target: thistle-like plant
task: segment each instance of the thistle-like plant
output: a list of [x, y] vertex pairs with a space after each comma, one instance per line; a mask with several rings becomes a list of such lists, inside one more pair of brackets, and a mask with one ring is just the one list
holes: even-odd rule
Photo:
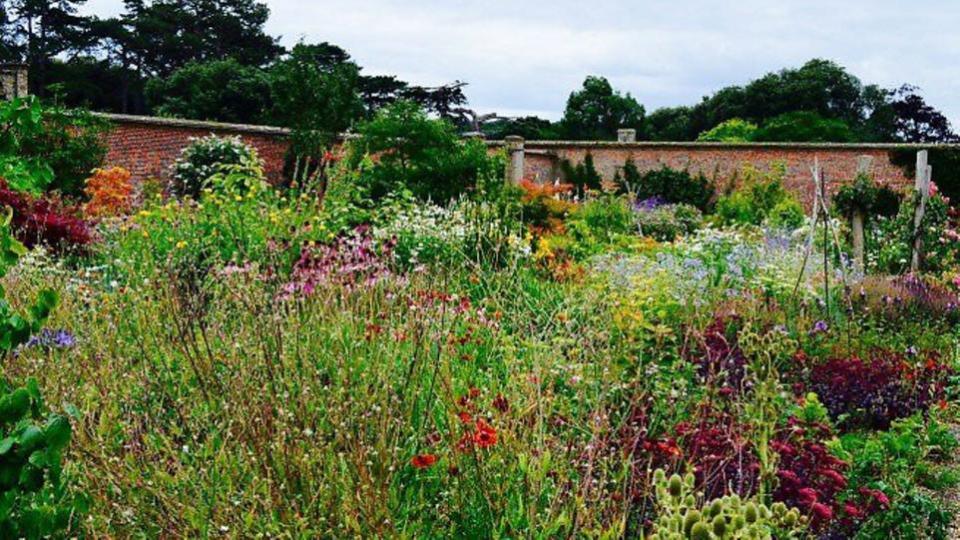
[[655, 522], [649, 540], [686, 540], [770, 539], [774, 537], [785, 539], [799, 538], [803, 536], [807, 521], [797, 509], [788, 509], [783, 503], [776, 503], [770, 507], [751, 499], [745, 500], [734, 494], [705, 502], [700, 494], [694, 492], [695, 479], [691, 473], [683, 477], [675, 474], [668, 478], [663, 470], [658, 469], [654, 474], [656, 496], [659, 515]]

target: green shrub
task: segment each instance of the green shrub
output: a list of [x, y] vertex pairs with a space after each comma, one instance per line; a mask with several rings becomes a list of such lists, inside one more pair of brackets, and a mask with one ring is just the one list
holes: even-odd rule
[[711, 211], [715, 192], [714, 184], [702, 174], [692, 175], [687, 171], [674, 170], [667, 167], [641, 174], [631, 161], [627, 161], [622, 172], [622, 190], [632, 192], [638, 201], [642, 201], [656, 197], [664, 200], [669, 203], [691, 205], [704, 212]]
[[806, 218], [805, 210], [800, 202], [792, 197], [787, 197], [776, 204], [767, 215], [766, 222], [769, 226], [776, 228], [793, 230], [802, 226]]
[[83, 498], [71, 496], [62, 477], [62, 453], [70, 441], [71, 431], [69, 420], [61, 415], [50, 415], [44, 420], [42, 413], [43, 406], [37, 382], [32, 379], [24, 387], [14, 388], [6, 383], [0, 383], [0, 536], [7, 538], [44, 538], [61, 532], [77, 522], [78, 513], [85, 510], [86, 502]]
[[701, 142], [748, 142], [752, 140], [758, 128], [755, 124], [749, 122], [738, 118], [734, 118], [723, 122], [711, 129], [700, 134], [697, 140]]
[[[918, 198], [915, 192], [905, 198], [894, 218], [874, 220], [874, 226], [870, 228], [867, 240], [870, 253], [876, 253], [875, 265], [877, 270], [890, 273], [901, 273], [909, 268], [913, 247], [915, 211]], [[957, 223], [951, 217], [949, 204], [940, 194], [934, 194], [928, 199], [920, 232], [923, 245], [922, 270], [939, 273], [960, 264], [960, 243], [952, 240], [960, 234]]]
[[586, 190], [599, 190], [602, 186], [602, 179], [595, 167], [594, 160], [592, 154], [588, 152], [583, 161], [573, 166], [569, 160], [561, 161], [561, 171], [565, 182], [573, 186], [577, 191], [582, 192]]
[[856, 535], [856, 540], [883, 540], [891, 538], [923, 538], [931, 540], [947, 540], [950, 526], [953, 517], [950, 511], [940, 502], [917, 490], [912, 490], [893, 504], [889, 510], [879, 513], [866, 521]]
[[[78, 511], [83, 509], [84, 501], [80, 498], [72, 499], [61, 476], [61, 454], [70, 440], [70, 423], [64, 416], [51, 415], [41, 424], [43, 406], [37, 381], [30, 379], [25, 387], [15, 388], [5, 380], [0, 380], [0, 535], [4, 538], [43, 538], [57, 533], [68, 527]], [[0, 288], [0, 352], [5, 362], [16, 348], [28, 342], [32, 334], [38, 332], [57, 302], [57, 294], [44, 289], [26, 314], [17, 313], [9, 304]], [[24, 247], [12, 237], [9, 227], [9, 214], [0, 227], [0, 278], [25, 252]]]
[[702, 225], [702, 213], [696, 208], [690, 205], [682, 204], [669, 204], [659, 206], [649, 210], [642, 210], [637, 212], [637, 223], [642, 234], [653, 238], [659, 241], [674, 241], [677, 237], [692, 233]]
[[192, 140], [191, 144], [183, 150], [173, 166], [173, 179], [172, 191], [176, 196], [197, 198], [212, 176], [222, 171], [224, 167], [240, 165], [248, 166], [259, 161], [256, 152], [238, 137], [220, 137], [213, 134], [205, 137]]
[[842, 186], [833, 197], [834, 206], [840, 214], [848, 218], [858, 211], [862, 212], [865, 217], [876, 215], [889, 217], [897, 214], [902, 196], [887, 186], [879, 185], [874, 181], [872, 177], [864, 173], [859, 173], [853, 182]]
[[781, 164], [768, 173], [749, 166], [744, 170], [740, 184], [733, 192], [719, 199], [716, 206], [716, 218], [723, 225], [768, 225], [776, 227], [787, 227], [794, 228], [802, 224], [805, 216], [802, 205], [783, 187], [782, 180], [786, 170]]
[[841, 457], [852, 463], [848, 476], [849, 482], [848, 493], [855, 494], [861, 487], [880, 489], [889, 496], [891, 503], [889, 508], [872, 516], [863, 526], [855, 538], [867, 539], [894, 538], [918, 538], [945, 539], [951, 516], [938, 502], [919, 490], [919, 486], [939, 490], [956, 484], [955, 474], [935, 463], [955, 454], [959, 443], [948, 426], [935, 419], [917, 415], [895, 421], [887, 432], [849, 434], [841, 438], [835, 446]]
[[0, 177], [5, 178], [13, 189], [37, 194], [44, 190], [58, 190], [68, 196], [80, 197], [83, 193], [84, 182], [92, 170], [101, 165], [106, 152], [101, 136], [106, 129], [106, 123], [85, 111], [65, 109], [57, 106], [44, 106], [33, 96], [0, 103]]
[[477, 186], [486, 177], [503, 177], [502, 161], [488, 155], [485, 144], [477, 139], [462, 140], [448, 121], [429, 118], [416, 103], [401, 101], [381, 110], [374, 119], [359, 126], [357, 139], [351, 141], [347, 165], [357, 172], [355, 179], [358, 188], [366, 192], [368, 200], [374, 203], [391, 194], [408, 191], [421, 200], [430, 200], [443, 204]]
[[850, 142], [854, 140], [854, 134], [848, 125], [842, 120], [824, 118], [814, 112], [802, 111], [796, 111], [777, 116], [766, 121], [761, 128], [754, 133], [753, 140], [760, 142]]

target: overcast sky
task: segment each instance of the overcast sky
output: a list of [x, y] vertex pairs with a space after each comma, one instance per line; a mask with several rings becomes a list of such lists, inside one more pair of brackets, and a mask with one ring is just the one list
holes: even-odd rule
[[[661, 106], [690, 104], [724, 85], [744, 83], [769, 71], [798, 65], [815, 56], [835, 60], [866, 82], [891, 87], [907, 82], [920, 86], [929, 102], [942, 110], [960, 128], [960, 0], [752, 0], [726, 1], [690, 0], [617, 1], [611, 0], [266, 0], [273, 13], [266, 29], [288, 47], [301, 39], [311, 42], [329, 41], [347, 49], [368, 74], [394, 74], [415, 84], [436, 85], [459, 79], [468, 82], [467, 95], [477, 111], [505, 114], [532, 114], [557, 119], [571, 90], [579, 86], [586, 75], [604, 75], [621, 91], [629, 92], [650, 110]], [[105, 16], [119, 12], [122, 0], [88, 0], [86, 11]]]

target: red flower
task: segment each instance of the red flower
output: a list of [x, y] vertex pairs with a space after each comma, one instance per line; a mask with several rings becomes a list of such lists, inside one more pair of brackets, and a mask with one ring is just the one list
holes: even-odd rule
[[482, 419], [479, 419], [476, 424], [477, 430], [474, 434], [473, 439], [474, 443], [481, 448], [487, 448], [497, 444], [497, 434], [495, 429]]
[[853, 518], [860, 518], [863, 514], [862, 510], [853, 504], [848, 502], [844, 506], [844, 510], [846, 514]]
[[498, 394], [492, 402], [492, 406], [500, 412], [505, 413], [509, 411], [510, 406], [508, 401], [502, 394]]
[[828, 506], [821, 503], [814, 503], [811, 507], [813, 513], [816, 519], [824, 521], [829, 521], [833, 518], [833, 513], [832, 509]]
[[813, 489], [809, 487], [806, 487], [798, 490], [799, 500], [804, 504], [811, 505], [817, 502], [818, 496], [817, 492]]
[[412, 457], [411, 463], [414, 468], [421, 469], [425, 469], [430, 467], [434, 465], [438, 459], [436, 455], [432, 454], [420, 454]]
[[460, 421], [465, 424], [468, 424], [472, 422], [472, 417], [469, 412], [463, 411], [462, 411], [458, 413], [458, 414]]

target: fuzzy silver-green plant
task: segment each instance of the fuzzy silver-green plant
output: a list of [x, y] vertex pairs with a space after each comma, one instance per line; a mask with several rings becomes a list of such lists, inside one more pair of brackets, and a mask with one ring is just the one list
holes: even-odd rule
[[735, 494], [697, 504], [703, 495], [695, 491], [695, 480], [692, 474], [667, 476], [663, 470], [657, 470], [654, 475], [656, 497], [659, 514], [654, 523], [650, 540], [737, 540], [744, 539], [769, 540], [775, 533], [777, 538], [803, 538], [806, 527], [806, 520], [797, 509], [789, 509], [782, 503], [776, 503], [770, 507], [752, 499], [744, 500]]

